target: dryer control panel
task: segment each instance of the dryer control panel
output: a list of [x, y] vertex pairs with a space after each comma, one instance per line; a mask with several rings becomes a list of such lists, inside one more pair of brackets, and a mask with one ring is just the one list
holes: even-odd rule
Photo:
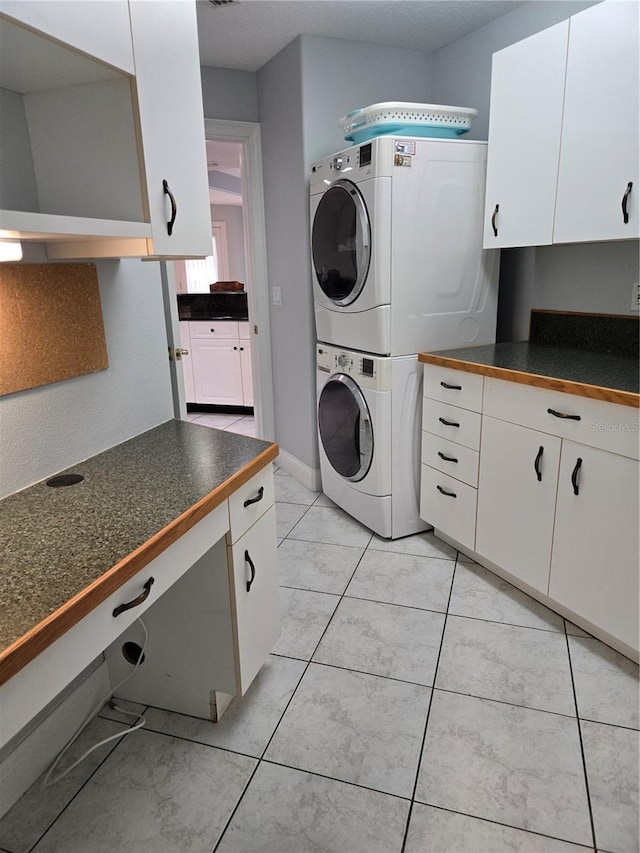
[[358, 382], [361, 386], [376, 390], [389, 390], [391, 386], [392, 364], [392, 359], [388, 357], [376, 356], [371, 354], [342, 349], [334, 346], [318, 343], [316, 348], [317, 364], [318, 371], [327, 374], [341, 373], [349, 376]]

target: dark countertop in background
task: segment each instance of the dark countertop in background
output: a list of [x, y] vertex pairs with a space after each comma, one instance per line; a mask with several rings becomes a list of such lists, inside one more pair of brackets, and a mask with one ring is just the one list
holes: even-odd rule
[[[177, 420], [171, 420], [66, 470], [84, 475], [81, 484], [53, 489], [43, 481], [0, 501], [0, 651], [7, 647], [135, 551], [209, 496], [211, 500], [198, 512], [202, 516], [226, 499], [228, 495], [277, 455], [276, 444]], [[187, 518], [184, 529], [192, 525]]]
[[248, 321], [248, 309], [247, 294], [243, 292], [215, 292], [217, 293], [187, 294], [177, 294], [179, 320], [217, 320]]

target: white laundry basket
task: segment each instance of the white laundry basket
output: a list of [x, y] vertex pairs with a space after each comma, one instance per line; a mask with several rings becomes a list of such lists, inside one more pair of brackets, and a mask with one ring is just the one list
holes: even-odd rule
[[472, 119], [477, 116], [477, 109], [431, 104], [396, 102], [383, 102], [353, 111], [339, 120], [339, 126], [344, 130], [344, 138], [357, 144], [381, 135], [396, 134], [425, 137], [454, 139], [469, 131]]

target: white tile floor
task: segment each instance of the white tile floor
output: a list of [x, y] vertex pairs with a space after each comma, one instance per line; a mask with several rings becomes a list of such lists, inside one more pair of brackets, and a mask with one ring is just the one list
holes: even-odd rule
[[[591, 849], [606, 853], [638, 853], [638, 667], [427, 533], [392, 542], [378, 539], [322, 496], [310, 492], [280, 470], [276, 480], [283, 632], [270, 658], [243, 700], [234, 700], [218, 725], [152, 708], [145, 710], [146, 726], [95, 754], [58, 786], [44, 790], [35, 785], [0, 823], [0, 849], [12, 853], [126, 853], [254, 853], [507, 853], [568, 853]], [[106, 708], [73, 748], [76, 754], [121, 726], [117, 714]]]
[[223, 430], [242, 434], [255, 437], [256, 433], [255, 428], [255, 420], [253, 415], [248, 415], [219, 413], [211, 414], [199, 412], [192, 412], [187, 415], [187, 420], [191, 422]]

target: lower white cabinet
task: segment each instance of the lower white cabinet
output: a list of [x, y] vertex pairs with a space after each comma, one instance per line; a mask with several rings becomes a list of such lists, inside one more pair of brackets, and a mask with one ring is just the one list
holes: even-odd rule
[[[503, 571], [528, 591], [577, 622], [628, 654], [637, 654], [639, 646], [639, 519], [638, 413], [636, 408], [485, 377], [480, 408], [477, 490], [474, 475], [477, 463], [472, 441], [458, 444], [437, 434], [439, 417], [463, 425], [472, 413], [449, 405], [442, 414], [436, 401], [425, 398], [422, 449], [421, 516], [442, 535], [490, 568]], [[443, 369], [426, 364], [425, 373]], [[425, 388], [435, 387], [425, 374]]]
[[485, 416], [483, 417], [478, 494], [476, 551], [497, 565], [506, 568], [517, 577], [544, 594], [548, 591], [561, 439], [554, 436]]
[[639, 491], [638, 464], [635, 460], [569, 441], [563, 441], [559, 476], [549, 595], [635, 649], [638, 643], [639, 559]]
[[187, 369], [185, 365], [185, 387], [187, 395], [187, 401], [202, 404], [253, 407], [250, 343], [248, 329], [249, 323], [230, 321], [189, 321], [189, 347], [193, 385], [188, 387]]
[[185, 399], [186, 403], [195, 402], [195, 391], [193, 369], [193, 356], [191, 348], [191, 344], [188, 321], [182, 321], [179, 323], [180, 335], [180, 346], [183, 351], [181, 361], [183, 368], [183, 372], [185, 392]]

